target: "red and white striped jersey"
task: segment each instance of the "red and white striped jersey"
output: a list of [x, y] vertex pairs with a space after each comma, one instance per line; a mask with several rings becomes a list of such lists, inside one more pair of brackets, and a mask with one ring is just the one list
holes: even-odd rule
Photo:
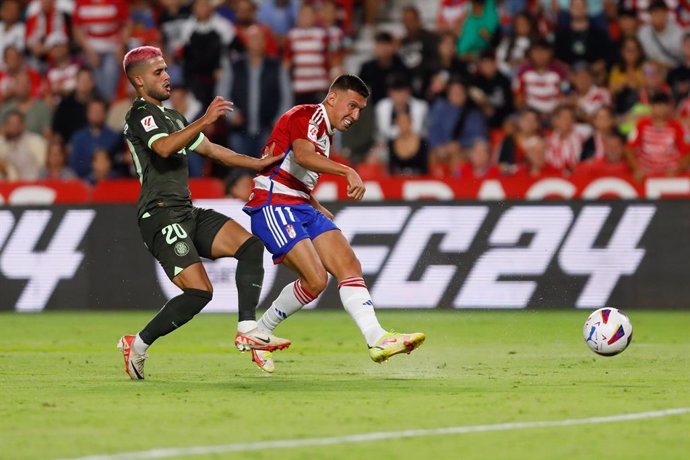
[[585, 136], [575, 128], [567, 136], [562, 137], [560, 133], [554, 132], [549, 135], [547, 139], [547, 163], [551, 165], [555, 168], [562, 171], [566, 170], [572, 170], [579, 162], [581, 157], [582, 149], [585, 140]]
[[99, 53], [113, 52], [119, 49], [122, 32], [128, 19], [128, 11], [127, 6], [123, 0], [77, 0], [72, 20], [75, 26], [82, 28], [87, 40], [92, 48]]
[[43, 11], [40, 0], [34, 0], [28, 5], [26, 15], [26, 43], [29, 47], [38, 44], [45, 44], [45, 39], [53, 33], [61, 33], [69, 37], [69, 33], [66, 21], [65, 14], [72, 14], [72, 11], [68, 11], [66, 6], [57, 1], [53, 8], [47, 13]]
[[290, 61], [292, 68], [293, 89], [294, 93], [305, 93], [323, 91], [327, 90], [329, 86], [329, 77], [328, 73], [329, 37], [327, 30], [317, 27], [310, 28], [294, 28], [289, 31], [285, 48], [285, 58]]
[[562, 86], [566, 78], [565, 73], [561, 68], [556, 65], [551, 65], [543, 71], [538, 71], [532, 64], [528, 64], [519, 71], [515, 84], [515, 92], [523, 96], [527, 106], [536, 110], [541, 113], [550, 113], [557, 107], [562, 95]]
[[609, 92], [607, 89], [593, 85], [585, 95], [578, 97], [577, 102], [578, 108], [582, 110], [587, 116], [593, 116], [596, 111], [603, 106], [607, 106], [611, 104], [611, 97]]
[[654, 125], [651, 117], [645, 117], [639, 120], [629, 139], [629, 146], [634, 149], [638, 165], [647, 175], [656, 175], [665, 174], [668, 170], [677, 166], [682, 156], [686, 155], [690, 149], [685, 137], [685, 131], [680, 122], [671, 118], [664, 126], [658, 127]]
[[259, 172], [254, 179], [254, 188], [245, 208], [254, 209], [270, 204], [305, 204], [309, 203], [312, 192], [319, 178], [320, 174], [302, 167], [296, 163], [292, 145], [298, 139], [305, 139], [314, 145], [317, 154], [329, 157], [332, 136], [334, 131], [331, 127], [323, 104], [306, 104], [296, 106], [281, 116], [267, 141], [267, 146], [275, 142], [274, 155], [285, 153], [285, 157], [281, 162], [267, 170]]

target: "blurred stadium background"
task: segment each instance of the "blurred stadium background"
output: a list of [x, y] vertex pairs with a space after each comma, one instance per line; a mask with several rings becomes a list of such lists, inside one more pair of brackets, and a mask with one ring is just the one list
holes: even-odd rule
[[[226, 445], [226, 450], [169, 452], [161, 458], [247, 458], [397, 458], [404, 455], [455, 458], [579, 458], [605, 452], [608, 458], [688, 458], [688, 414], [608, 425], [592, 425], [412, 439], [326, 447], [241, 447], [242, 443], [516, 422], [554, 421], [690, 407], [690, 285], [686, 278], [690, 249], [690, 3], [686, 0], [315, 0], [3, 0], [0, 9], [0, 244], [0, 458], [63, 458], [164, 448]], [[359, 74], [373, 89], [368, 108], [348, 133], [336, 135], [331, 157], [355, 168], [368, 185], [364, 203], [347, 201], [344, 182], [325, 175], [314, 193], [330, 210], [362, 261], [365, 277], [385, 326], [426, 331], [429, 339], [419, 351], [378, 368], [370, 362], [340, 305], [334, 284], [280, 333], [295, 340], [293, 349], [276, 357], [278, 373], [267, 380], [230, 350], [236, 298], [233, 259], [205, 263], [216, 292], [206, 311], [227, 314], [203, 316], [156, 345], [149, 378], [142, 386], [126, 382], [114, 346], [117, 336], [135, 329], [176, 290], [143, 246], [135, 220], [139, 183], [121, 131], [132, 95], [120, 68], [124, 52], [145, 43], [163, 48], [174, 88], [169, 104], [191, 121], [199, 117], [215, 94], [235, 101], [235, 112], [206, 131], [212, 141], [257, 157], [279, 114], [296, 103], [320, 103], [332, 77], [344, 72]], [[214, 165], [190, 153], [190, 186], [197, 205], [215, 208], [248, 226], [240, 207], [251, 191], [251, 174]], [[581, 341], [581, 327], [590, 310], [608, 305], [626, 310], [636, 329], [632, 348], [614, 359], [595, 358]], [[272, 265], [268, 253], [261, 307], [266, 307], [294, 275]], [[159, 458], [133, 455], [101, 458]]]

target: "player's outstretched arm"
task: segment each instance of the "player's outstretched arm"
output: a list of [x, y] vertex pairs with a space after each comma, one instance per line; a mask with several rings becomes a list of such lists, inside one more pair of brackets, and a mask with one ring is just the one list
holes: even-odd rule
[[179, 131], [173, 133], [154, 141], [151, 147], [158, 155], [166, 158], [181, 150], [191, 143], [206, 127], [212, 124], [219, 118], [232, 111], [233, 103], [224, 99], [220, 96], [216, 96], [209, 106], [205, 114], [200, 118]]
[[275, 143], [271, 144], [264, 149], [261, 159], [251, 157], [237, 153], [220, 145], [210, 142], [206, 137], [194, 151], [216, 162], [229, 167], [237, 167], [251, 169], [260, 171], [274, 164], [283, 158], [284, 154], [273, 156]]
[[360, 177], [356, 171], [350, 167], [336, 162], [324, 156], [317, 154], [314, 145], [305, 139], [298, 139], [292, 144], [297, 164], [309, 170], [319, 173], [324, 173], [344, 176], [348, 182], [348, 196], [359, 201], [363, 198], [365, 191], [365, 187]]
[[310, 204], [318, 211], [325, 215], [329, 220], [333, 220], [334, 216], [331, 212], [320, 203], [317, 199], [312, 196], [310, 198]]

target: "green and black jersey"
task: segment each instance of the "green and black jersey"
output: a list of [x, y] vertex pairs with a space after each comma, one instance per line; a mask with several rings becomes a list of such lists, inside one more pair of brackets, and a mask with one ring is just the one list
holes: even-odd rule
[[134, 164], [142, 186], [137, 206], [139, 217], [156, 207], [191, 206], [191, 197], [189, 186], [187, 151], [196, 149], [205, 138], [202, 132], [183, 149], [165, 159], [152, 150], [151, 146], [156, 140], [180, 130], [187, 126], [188, 122], [179, 112], [156, 105], [141, 98], [136, 98], [125, 119], [124, 134], [133, 157]]

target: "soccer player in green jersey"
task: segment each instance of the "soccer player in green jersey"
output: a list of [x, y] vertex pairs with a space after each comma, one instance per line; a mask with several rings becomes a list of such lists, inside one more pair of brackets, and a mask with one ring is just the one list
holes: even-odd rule
[[236, 275], [239, 315], [237, 342], [247, 349], [254, 349], [266, 353], [289, 346], [291, 342], [256, 330], [255, 310], [258, 303], [263, 279], [263, 243], [233, 220], [213, 210], [197, 208], [192, 205], [188, 182], [187, 151], [193, 151], [226, 166], [263, 170], [281, 159], [282, 155], [273, 156], [273, 146], [267, 147], [261, 159], [244, 156], [209, 141], [201, 131], [232, 110], [232, 103], [218, 96], [214, 99], [200, 119], [190, 124], [179, 112], [161, 106], [171, 93], [170, 78], [160, 48], [144, 46], [129, 51], [123, 61], [124, 70], [137, 95], [126, 117], [124, 132], [141, 184], [141, 190], [138, 202], [138, 224], [146, 247], [159, 262], [172, 282], [182, 290], [182, 294], [169, 300], [155, 316], [137, 335], [124, 335], [117, 344], [124, 356], [126, 374], [133, 379], [143, 379], [148, 347], [157, 339], [183, 325], [203, 309], [212, 298], [213, 287], [199, 258], [235, 257], [238, 261]]

